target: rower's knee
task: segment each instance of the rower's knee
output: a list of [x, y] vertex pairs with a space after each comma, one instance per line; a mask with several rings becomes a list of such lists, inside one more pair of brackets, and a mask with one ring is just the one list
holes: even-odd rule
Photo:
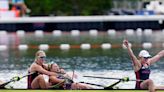
[[148, 79], [148, 83], [150, 84], [154, 84], [153, 81], [154, 80]]
[[38, 75], [38, 79], [39, 81], [43, 81], [44, 79], [43, 75]]
[[148, 80], [148, 85], [150, 86], [154, 86], [154, 84], [153, 80], [149, 79]]

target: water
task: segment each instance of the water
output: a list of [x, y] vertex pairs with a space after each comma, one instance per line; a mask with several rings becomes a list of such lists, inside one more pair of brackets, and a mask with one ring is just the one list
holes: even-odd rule
[[[155, 32], [153, 35], [149, 36], [141, 36], [139, 37], [135, 35], [133, 36], [128, 36], [123, 33], [117, 33], [116, 36], [109, 36], [104, 33], [100, 33], [98, 37], [91, 37], [88, 35], [84, 33], [79, 37], [72, 37], [68, 34], [65, 34], [61, 37], [53, 37], [52, 34], [47, 34], [43, 36], [45, 37], [36, 37], [32, 34], [27, 34], [23, 37], [18, 37], [14, 34], [10, 34], [1, 36], [0, 39], [0, 44], [4, 44], [8, 46], [9, 48], [8, 49], [4, 51], [0, 51], [0, 66], [1, 64], [0, 71], [0, 80], [6, 81], [10, 80], [13, 76], [22, 75], [22, 76], [27, 74], [27, 70], [29, 66], [33, 63], [35, 52], [39, 49], [37, 48], [30, 48], [26, 51], [20, 51], [15, 47], [19, 44], [28, 44], [31, 46], [37, 46], [44, 43], [52, 45], [58, 45], [62, 43], [76, 44], [77, 45], [83, 43], [100, 44], [108, 42], [108, 43], [120, 45], [121, 47], [122, 41], [125, 37], [128, 38], [131, 43], [135, 45], [136, 44], [140, 44], [143, 42], [152, 42], [153, 44], [158, 46], [160, 44], [164, 43], [164, 39], [163, 35], [159, 32]], [[45, 51], [47, 55], [47, 62], [45, 63], [57, 63], [67, 71], [71, 73], [74, 71], [78, 75], [78, 79], [73, 79], [77, 82], [86, 82], [104, 85], [105, 86], [109, 85], [116, 81], [117, 80], [109, 80], [89, 78], [83, 77], [85, 75], [89, 75], [107, 77], [117, 78], [130, 77], [130, 79], [135, 79], [135, 75], [133, 70], [131, 61], [128, 55], [127, 50], [125, 50], [120, 47], [118, 48], [114, 48], [106, 50], [102, 50], [101, 48], [95, 48], [90, 50], [72, 49], [71, 49], [67, 51], [63, 51], [58, 48], [50, 48], [49, 50]], [[152, 72], [150, 76], [150, 78], [154, 80], [155, 84], [160, 85], [164, 85], [163, 80], [164, 82], [163, 76], [164, 78], [164, 67], [163, 69], [164, 61], [163, 63], [164, 59], [163, 57], [160, 61], [151, 66]], [[27, 85], [27, 79], [25, 78], [18, 82], [12, 83], [8, 86], [12, 86], [15, 88], [22, 89], [26, 89]], [[121, 83], [117, 86], [124, 89], [133, 89], [135, 85], [135, 82], [123, 82], [125, 83]], [[161, 47], [154, 47], [147, 50], [153, 55], [154, 55], [158, 52], [163, 49], [162, 45]], [[138, 52], [143, 48], [138, 47], [133, 49], [134, 52], [137, 56]], [[98, 88], [100, 87], [95, 87]]]

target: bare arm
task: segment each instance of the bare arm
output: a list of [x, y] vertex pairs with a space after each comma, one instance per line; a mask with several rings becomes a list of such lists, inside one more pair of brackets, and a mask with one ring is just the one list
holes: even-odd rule
[[57, 74], [53, 72], [48, 71], [43, 68], [40, 66], [35, 64], [32, 69], [34, 71], [38, 71], [38, 72], [46, 75], [57, 76]]
[[164, 57], [164, 50], [161, 51], [156, 55], [153, 57], [149, 59], [150, 64], [152, 64], [160, 60], [160, 58]]
[[129, 47], [129, 43], [128, 40], [124, 40], [123, 43], [127, 48], [128, 52], [129, 55], [133, 63], [133, 66], [135, 71], [139, 70], [139, 69], [141, 66], [141, 64], [137, 58], [134, 54], [130, 46]]
[[43, 64], [43, 68], [47, 70], [48, 70], [48, 64]]
[[64, 79], [60, 79], [55, 77], [56, 76], [51, 76], [49, 77], [52, 83], [59, 83], [64, 81]]

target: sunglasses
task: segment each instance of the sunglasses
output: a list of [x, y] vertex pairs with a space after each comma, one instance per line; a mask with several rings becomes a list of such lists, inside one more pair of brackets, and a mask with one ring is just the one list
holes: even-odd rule
[[40, 59], [45, 60], [47, 58], [44, 56], [39, 57]]
[[144, 57], [144, 59], [149, 59], [151, 57]]

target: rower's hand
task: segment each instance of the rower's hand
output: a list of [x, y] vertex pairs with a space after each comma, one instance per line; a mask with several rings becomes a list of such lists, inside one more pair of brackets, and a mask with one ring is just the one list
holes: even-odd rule
[[79, 75], [75, 74], [74, 73], [73, 78], [77, 79], [79, 77], [77, 76]]
[[123, 42], [123, 43], [127, 48], [129, 45], [129, 43], [127, 39], [126, 38]]
[[60, 72], [64, 74], [66, 73], [64, 69], [60, 69]]
[[72, 72], [69, 72], [64, 75], [65, 76], [66, 76], [70, 78], [72, 78], [72, 77], [77, 79], [78, 75], [77, 77], [77, 74], [73, 74]]

